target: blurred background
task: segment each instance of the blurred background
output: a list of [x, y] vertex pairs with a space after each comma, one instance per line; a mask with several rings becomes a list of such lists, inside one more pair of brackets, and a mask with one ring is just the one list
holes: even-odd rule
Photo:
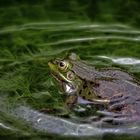
[[139, 0], [116, 0], [112, 1], [108, 0], [86, 0], [88, 1], [80, 0], [72, 0], [68, 1], [60, 0], [54, 1], [56, 0], [33, 0], [35, 1], [27, 0], [1, 0], [0, 3], [0, 11], [1, 9], [0, 16], [1, 19], [0, 22], [1, 27], [9, 25], [21, 24], [30, 22], [49, 21], [70, 21], [74, 20], [99, 22], [108, 23], [123, 23], [129, 25], [133, 25], [139, 27], [140, 15], [139, 16], [140, 8], [139, 10], [140, 4]]

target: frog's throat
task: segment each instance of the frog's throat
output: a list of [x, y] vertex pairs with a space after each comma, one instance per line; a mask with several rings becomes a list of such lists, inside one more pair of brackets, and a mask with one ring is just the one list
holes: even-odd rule
[[77, 94], [76, 93], [76, 87], [69, 83], [63, 83], [63, 88], [65, 92], [69, 95]]

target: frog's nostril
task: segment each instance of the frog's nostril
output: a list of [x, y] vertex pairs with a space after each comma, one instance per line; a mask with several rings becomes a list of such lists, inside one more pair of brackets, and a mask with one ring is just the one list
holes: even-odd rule
[[55, 60], [49, 60], [48, 63], [48, 65], [53, 64], [55, 64]]

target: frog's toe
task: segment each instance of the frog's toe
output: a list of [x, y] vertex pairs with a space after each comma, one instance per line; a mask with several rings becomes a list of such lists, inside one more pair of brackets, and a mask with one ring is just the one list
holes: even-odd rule
[[123, 124], [133, 121], [132, 118], [133, 117], [127, 114], [124, 115], [124, 114], [110, 112], [108, 111], [98, 111], [99, 115], [100, 113], [101, 118], [101, 122], [111, 123], [112, 124]]
[[97, 111], [97, 113], [101, 116], [111, 116], [112, 117], [121, 116], [122, 114], [115, 113], [105, 110], [103, 111]]
[[130, 97], [128, 96], [116, 96], [118, 97], [114, 96], [110, 99], [110, 104], [114, 104], [115, 103], [121, 102], [128, 99]]
[[101, 122], [104, 123], [104, 122], [114, 124], [118, 124], [116, 125], [120, 124], [124, 124], [127, 123], [127, 118], [125, 117], [116, 118], [112, 117], [105, 117], [101, 119]]
[[121, 111], [125, 105], [125, 102], [120, 102], [122, 103], [116, 103], [112, 105], [109, 106], [108, 110], [111, 111]]

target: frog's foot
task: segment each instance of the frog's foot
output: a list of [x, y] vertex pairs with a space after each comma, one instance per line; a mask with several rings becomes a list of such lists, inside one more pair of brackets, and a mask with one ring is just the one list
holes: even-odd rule
[[100, 122], [101, 124], [105, 123], [109, 123], [115, 125], [124, 124], [128, 123], [128, 122], [127, 118], [117, 118], [109, 117], [105, 117], [101, 119]]
[[125, 102], [123, 101], [121, 102], [115, 103], [109, 106], [108, 109], [110, 111], [116, 112], [120, 112], [122, 109], [123, 111], [123, 109], [125, 106]]
[[129, 115], [122, 115], [124, 114], [115, 113], [107, 111], [97, 111], [101, 116], [100, 122], [104, 123], [119, 124], [125, 124], [129, 122], [132, 122], [131, 116]]
[[108, 109], [109, 111], [118, 112], [122, 112], [122, 110], [130, 104], [134, 104], [132, 103], [136, 100], [131, 99], [133, 98], [128, 95], [122, 96], [124, 95], [120, 93], [116, 95], [111, 98], [109, 104], [108, 105]]

